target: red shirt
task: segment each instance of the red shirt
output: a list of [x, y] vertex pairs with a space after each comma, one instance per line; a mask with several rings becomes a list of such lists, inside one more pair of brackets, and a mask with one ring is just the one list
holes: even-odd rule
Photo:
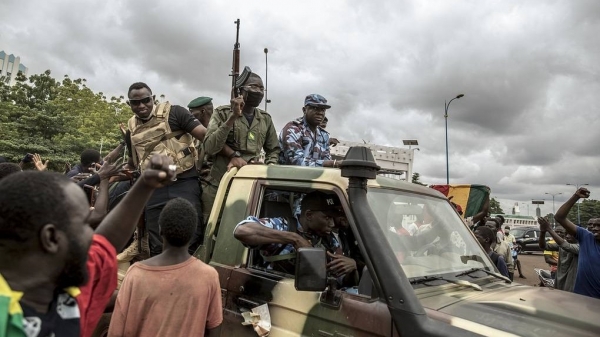
[[80, 320], [81, 332], [80, 336], [85, 337], [91, 336], [103, 313], [105, 308], [117, 286], [117, 271], [116, 250], [110, 242], [104, 237], [94, 233], [91, 246], [88, 255], [87, 267], [89, 275], [89, 280], [84, 286], [80, 288], [81, 292], [79, 296], [76, 297], [80, 312]]

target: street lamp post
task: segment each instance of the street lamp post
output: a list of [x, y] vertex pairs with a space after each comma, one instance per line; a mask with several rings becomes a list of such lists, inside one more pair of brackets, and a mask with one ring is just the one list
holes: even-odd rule
[[[578, 199], [577, 204], [577, 225], [579, 226], [581, 225], [580, 216], [580, 205], [579, 207], [580, 202]], [[572, 186], [576, 186], [576, 191], [582, 186], [586, 186], [590, 184], [572, 184], [568, 183], [565, 185]]]
[[544, 194], [551, 195], [552, 197], [553, 215], [553, 228], [555, 228], [555, 218], [554, 220], [555, 212], [555, 205], [554, 200], [555, 202], [555, 196], [563, 194], [562, 192], [558, 193], [547, 193], [547, 192]]
[[458, 99], [464, 96], [464, 94], [459, 94], [448, 102], [445, 101], [445, 116], [444, 114], [445, 122], [445, 126], [446, 146], [446, 159], [447, 179], [447, 184], [449, 184], [449, 168], [448, 147], [448, 125], [447, 121], [448, 115], [448, 109], [450, 104], [454, 99]]
[[264, 48], [265, 60], [265, 92], [264, 90], [265, 96], [265, 112], [267, 112], [267, 104], [272, 102], [268, 99], [268, 54], [268, 48]]

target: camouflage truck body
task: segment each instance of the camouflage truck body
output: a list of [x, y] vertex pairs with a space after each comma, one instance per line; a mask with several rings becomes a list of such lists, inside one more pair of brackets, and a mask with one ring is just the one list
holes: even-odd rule
[[[600, 308], [600, 301], [575, 294], [544, 288], [537, 288], [508, 282], [501, 276], [474, 236], [444, 196], [431, 188], [382, 177], [374, 179], [355, 178], [338, 169], [285, 166], [248, 165], [239, 170], [233, 169], [222, 177], [206, 230], [204, 243], [194, 255], [218, 270], [221, 285], [223, 308], [222, 336], [258, 336], [252, 327], [243, 325], [242, 313], [264, 304], [268, 306], [272, 325], [270, 336], [559, 336], [600, 336], [600, 323], [597, 319]], [[256, 250], [246, 247], [233, 236], [234, 227], [247, 216], [274, 217], [292, 214], [295, 207], [293, 196], [315, 190], [333, 194], [339, 198], [366, 265], [358, 287], [342, 290], [323, 287], [320, 291], [302, 291], [295, 288], [300, 277], [276, 272], [267, 268]], [[355, 196], [363, 192], [364, 200]]]
[[[259, 166], [247, 165], [239, 171], [233, 170], [223, 177], [207, 227], [205, 244], [197, 252], [195, 256], [216, 268], [220, 276], [224, 309], [223, 336], [257, 336], [251, 327], [242, 325], [242, 312], [266, 303], [270, 311], [272, 327], [271, 336], [401, 336], [392, 318], [390, 301], [376, 294], [377, 280], [394, 279], [398, 275], [376, 275], [376, 265], [393, 263], [395, 268], [402, 269], [408, 279], [415, 282], [407, 291], [414, 293], [429, 320], [442, 324], [443, 335], [526, 336], [597, 336], [600, 332], [600, 325], [596, 318], [600, 308], [600, 301], [575, 294], [508, 283], [490, 273], [498, 273], [490, 259], [443, 195], [429, 188], [382, 177], [368, 181], [369, 204], [353, 204], [347, 195], [348, 179], [341, 177], [341, 170], [282, 166]], [[373, 282], [373, 292], [366, 294], [337, 291], [335, 301], [328, 300], [325, 292], [297, 291], [294, 285], [294, 276], [278, 273], [256, 266], [257, 253], [253, 250], [245, 247], [232, 236], [236, 224], [250, 215], [263, 217], [280, 215], [265, 213], [266, 193], [274, 191], [305, 192], [317, 190], [336, 194], [339, 198], [369, 267]], [[432, 218], [442, 219], [449, 231], [437, 234], [437, 241], [446, 234], [450, 236], [460, 262], [435, 256], [436, 252], [420, 242], [411, 251], [406, 249], [401, 257], [398, 251], [398, 235], [389, 228], [419, 217], [424, 208]], [[387, 239], [382, 242], [366, 242], [361, 238], [359, 226], [378, 227]], [[353, 217], [353, 208], [367, 207], [373, 210], [379, 223], [361, 223]], [[371, 249], [383, 250], [394, 259], [383, 261], [370, 261]], [[453, 283], [441, 279], [434, 280], [440, 275], [459, 282]], [[415, 241], [419, 234], [402, 239]], [[469, 271], [479, 268], [492, 272]]]

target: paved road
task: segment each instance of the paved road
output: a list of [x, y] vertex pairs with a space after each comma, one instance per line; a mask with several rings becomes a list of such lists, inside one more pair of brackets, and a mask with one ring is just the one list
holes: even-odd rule
[[535, 268], [549, 269], [548, 264], [545, 263], [543, 255], [541, 252], [535, 252], [537, 253], [519, 255], [519, 260], [521, 261], [522, 271], [526, 279], [522, 279], [518, 277], [518, 273], [515, 269], [514, 281], [522, 284], [534, 286], [539, 284], [539, 280], [537, 276], [534, 271], [534, 267]]

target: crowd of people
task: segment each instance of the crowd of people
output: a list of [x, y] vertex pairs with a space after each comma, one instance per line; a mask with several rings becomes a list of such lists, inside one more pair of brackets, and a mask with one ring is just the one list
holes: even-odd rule
[[[228, 170], [251, 164], [339, 167], [342, 161], [331, 158], [330, 148], [339, 142], [326, 131], [326, 111], [332, 107], [322, 95], [306, 95], [300, 117], [287, 123], [278, 134], [269, 114], [258, 108], [264, 96], [263, 80], [246, 66], [235, 85], [241, 95], [231, 99], [230, 104], [213, 108], [211, 97], [198, 97], [189, 103], [188, 108], [157, 101], [149, 86], [139, 81], [128, 88], [128, 103], [133, 113], [120, 145], [103, 158], [96, 150], [84, 150], [79, 164], [65, 169], [65, 174], [47, 172], [47, 165], [38, 154], [28, 155], [18, 164], [0, 163], [0, 311], [7, 319], [0, 336], [91, 336], [105, 309], [114, 307], [108, 336], [136, 336], [219, 335], [223, 316], [219, 279], [216, 270], [192, 256], [205, 239], [203, 235], [216, 195], [220, 180]], [[348, 243], [355, 242], [337, 200], [322, 192], [305, 193], [299, 200], [296, 217], [263, 219], [252, 217], [241, 219], [233, 235], [248, 247], [261, 247], [263, 260], [273, 268], [290, 268], [297, 248], [319, 245], [327, 250], [329, 271], [343, 287], [356, 285], [364, 264], [359, 256], [353, 255]], [[556, 213], [556, 219], [579, 245], [564, 239], [540, 220], [541, 229], [556, 238], [554, 243], [539, 242], [549, 251], [558, 250], [556, 278], [560, 288], [600, 299], [600, 219], [591, 219], [591, 231], [576, 226], [566, 219], [567, 212], [579, 198], [587, 197], [585, 189], [581, 189]], [[475, 235], [501, 273], [512, 280], [515, 266], [522, 278], [514, 237], [502, 230], [503, 218], [492, 218], [475, 230]], [[135, 261], [117, 293], [117, 261]], [[116, 163], [125, 149], [129, 154], [127, 162]], [[26, 162], [32, 162], [37, 170], [21, 171]]]
[[[203, 241], [204, 229], [222, 176], [233, 167], [240, 168], [248, 164], [295, 165], [318, 167], [338, 167], [341, 161], [332, 160], [329, 148], [338, 143], [325, 130], [325, 111], [331, 107], [323, 96], [316, 94], [306, 96], [301, 117], [285, 125], [278, 136], [270, 115], [258, 108], [264, 94], [262, 79], [247, 66], [235, 85], [241, 94], [231, 100], [231, 104], [213, 109], [211, 97], [199, 97], [189, 102], [188, 109], [165, 102], [157, 102], [149, 86], [141, 82], [133, 83], [128, 90], [128, 103], [134, 113], [123, 132], [125, 138], [110, 154], [102, 158], [99, 152], [91, 149], [81, 152], [80, 164], [65, 167], [65, 173], [47, 172], [47, 165], [38, 154], [27, 154], [19, 164], [0, 162], [0, 279], [0, 315], [8, 318], [0, 336], [91, 336], [105, 309], [113, 308], [113, 315], [109, 331], [109, 336], [188, 335], [218, 335], [223, 317], [219, 280], [215, 269], [191, 256]], [[330, 213], [305, 209], [297, 228], [302, 235], [329, 235], [334, 220]], [[331, 246], [330, 271], [341, 278], [357, 270], [356, 261], [343, 255], [338, 242]], [[117, 256], [132, 260], [124, 253], [133, 252], [144, 260], [132, 265], [117, 293]], [[125, 147], [129, 155], [127, 162], [118, 163]], [[37, 170], [21, 171], [31, 161]], [[168, 288], [186, 289], [174, 295]]]

